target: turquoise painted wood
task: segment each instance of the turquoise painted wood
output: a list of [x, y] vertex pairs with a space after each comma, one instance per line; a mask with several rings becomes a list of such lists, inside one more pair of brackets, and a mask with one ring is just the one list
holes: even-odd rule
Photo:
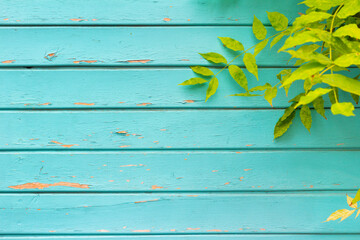
[[[245, 98], [228, 96], [235, 93], [245, 92], [230, 76], [227, 72], [223, 72], [218, 75], [221, 80], [216, 94], [205, 103], [205, 95], [207, 86], [178, 86], [176, 85], [196, 75], [189, 69], [177, 68], [125, 69], [120, 68], [116, 69], [108, 68], [95, 69], [89, 68], [84, 69], [63, 68], [27, 70], [0, 69], [0, 81], [3, 91], [0, 91], [0, 108], [7, 109], [35, 109], [74, 108], [78, 109], [105, 108], [212, 108], [272, 108], [263, 97]], [[259, 72], [259, 83], [253, 75], [247, 74], [249, 81], [249, 88], [269, 82], [273, 85], [278, 83], [276, 75], [281, 70], [277, 68], [262, 68]], [[288, 101], [298, 94], [303, 87], [303, 81], [298, 81], [293, 84], [289, 91], [288, 98], [283, 90], [278, 91], [278, 95], [272, 103], [275, 108], [289, 107]], [[343, 94], [340, 90], [341, 101], [353, 101], [349, 94]], [[355, 77], [360, 71], [351, 71], [349, 75]], [[326, 96], [326, 107], [330, 106], [329, 100]], [[219, 69], [213, 69], [215, 73]], [[27, 89], [25, 93], [22, 89]], [[168, 93], [171, 88], [171, 94]]]
[[253, 20], [253, 14], [257, 15], [260, 20], [269, 25], [269, 21], [266, 16], [266, 11], [276, 11], [284, 13], [288, 18], [293, 19], [298, 15], [298, 12], [305, 12], [304, 6], [296, 6], [299, 0], [274, 0], [270, 1], [258, 0], [233, 0], [229, 1], [219, 0], [186, 0], [178, 1], [172, 0], [164, 1], [134, 0], [130, 1], [124, 0], [105, 0], [101, 1], [93, 0], [79, 0], [75, 1], [67, 0], [50, 1], [42, 0], [35, 0], [30, 4], [20, 0], [4, 0], [0, 2], [0, 24], [5, 25], [103, 25], [208, 25], [251, 25]]
[[[0, 29], [0, 46], [7, 46], [1, 50], [0, 66], [127, 66], [170, 66], [211, 65], [197, 53], [216, 51], [223, 54], [230, 59], [235, 57], [236, 53], [223, 47], [217, 36], [227, 36], [235, 38], [242, 42], [247, 49], [259, 42], [253, 35], [251, 27], [230, 26], [224, 27], [216, 27], [204, 26], [192, 27], [187, 27], [33, 27], [29, 28], [23, 27], [4, 27]], [[287, 53], [276, 54], [276, 46], [271, 51], [268, 46], [257, 58], [258, 66], [287, 66], [288, 57]], [[268, 28], [269, 36], [276, 32]], [[242, 64], [242, 60], [233, 62]]]
[[[302, 125], [299, 118], [294, 119], [294, 126], [280, 139], [273, 141], [273, 128], [278, 119], [282, 116], [284, 110], [146, 110], [100, 111], [89, 110], [82, 111], [2, 111], [0, 117], [0, 132], [6, 132], [6, 135], [0, 135], [0, 150], [7, 150], [25, 149], [30, 150], [51, 150], [55, 149], [66, 150], [96, 150], [129, 150], [151, 149], [166, 150], [189, 149], [309, 149], [315, 148], [334, 149], [351, 149], [360, 147], [360, 135], [356, 134], [354, 129], [360, 129], [360, 121], [355, 117], [345, 118], [339, 115], [333, 116], [328, 109], [326, 122], [320, 115], [313, 111], [313, 129], [311, 135]], [[359, 109], [354, 112], [359, 115]]]
[[[333, 211], [347, 207], [345, 193], [353, 196], [359, 186], [360, 144], [358, 116], [350, 118], [331, 115], [330, 110], [326, 109], [327, 121], [313, 111], [313, 129], [310, 135], [297, 118], [289, 132], [281, 139], [274, 141], [272, 129], [290, 99], [297, 94], [302, 84], [301, 80], [291, 88], [287, 98], [281, 90], [272, 108], [262, 98], [248, 98], [224, 97], [242, 91], [227, 73], [221, 73], [218, 93], [208, 102], [204, 102], [205, 86], [193, 87], [176, 86], [182, 81], [194, 76], [188, 66], [197, 65], [211, 66], [216, 73], [222, 65], [209, 64], [196, 53], [216, 51], [231, 59], [236, 54], [223, 48], [217, 36], [234, 37], [250, 47], [259, 41], [253, 37], [251, 26], [254, 14], [269, 27], [265, 11], [280, 11], [292, 21], [306, 9], [296, 0], [158, 0], [154, 1], [142, 0], [80, 0], [34, 1], [4, 0], [0, 3], [0, 188], [0, 240], [32, 239], [51, 240], [60, 239], [75, 240], [86, 239], [181, 240], [244, 240], [354, 240], [360, 237], [359, 222], [351, 218], [342, 223], [322, 223]], [[260, 82], [248, 75], [251, 87], [266, 82], [277, 83], [276, 74], [287, 66], [288, 54], [276, 54], [276, 46], [273, 50], [267, 49], [258, 56]], [[341, 101], [352, 101], [347, 95], [340, 92]], [[326, 107], [331, 106], [326, 98]], [[267, 27], [269, 34], [275, 33]], [[243, 67], [241, 61], [235, 63]], [[352, 71], [351, 76], [359, 74]]]
[[0, 175], [5, 179], [0, 182], [0, 191], [17, 192], [53, 192], [57, 191], [78, 192], [101, 192], [119, 191], [134, 192], [140, 191], [155, 192], [163, 192], [174, 191], [178, 192], [191, 191], [259, 191], [348, 190], [357, 190], [360, 179], [358, 172], [360, 166], [359, 151], [301, 151], [293, 150], [291, 151], [170, 151], [165, 152], [141, 151], [107, 152], [41, 152], [4, 153], [0, 154]]
[[[262, 193], [253, 194], [245, 193], [203, 194], [199, 193], [183, 194], [42, 194], [22, 194], [0, 195], [0, 219], [8, 219], [0, 227], [0, 233], [7, 234], [19, 233], [26, 234], [54, 233], [61, 234], [67, 233], [88, 234], [104, 233], [113, 234], [126, 234], [195, 233], [268, 233], [360, 233], [357, 220], [350, 218], [344, 225], [336, 222], [323, 223], [329, 213], [336, 210], [347, 206], [345, 192], [333, 192], [311, 193], [297, 192], [299, 193]], [[355, 192], [346, 192], [350, 194], [355, 194]]]

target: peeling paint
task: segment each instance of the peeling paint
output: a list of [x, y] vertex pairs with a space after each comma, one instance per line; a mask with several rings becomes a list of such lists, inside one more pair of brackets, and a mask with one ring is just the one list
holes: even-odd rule
[[60, 186], [78, 188], [89, 188], [89, 185], [85, 184], [74, 183], [68, 182], [59, 182], [51, 184], [39, 183], [40, 182], [36, 182], [32, 183], [27, 183], [19, 185], [11, 186], [9, 186], [9, 188], [16, 189], [42, 189], [54, 186]]
[[49, 102], [46, 103], [38, 104], [40, 106], [47, 105], [51, 105], [51, 103]]
[[109, 230], [101, 229], [102, 230], [97, 230], [97, 232], [109, 232]]
[[187, 228], [187, 230], [200, 230], [200, 228]]
[[120, 165], [120, 167], [135, 167], [139, 165], [128, 164], [130, 165]]
[[73, 104], [76, 105], [81, 105], [92, 106], [96, 104], [94, 103], [85, 103], [81, 102], [77, 102]]
[[207, 232], [222, 232], [222, 230], [216, 229], [210, 229], [212, 230], [207, 230]]
[[251, 169], [244, 169], [244, 171], [249, 171], [253, 169]]
[[194, 103], [196, 101], [192, 100], [184, 100], [185, 103]]
[[148, 229], [144, 229], [146, 230], [134, 230], [131, 232], [150, 232], [150, 230]]
[[153, 104], [151, 103], [139, 103], [141, 104], [137, 104], [137, 106], [145, 106]]
[[52, 141], [50, 142], [63, 146], [61, 147], [69, 148], [75, 146], [80, 146], [77, 144], [64, 144], [60, 142], [56, 141]]
[[4, 61], [1, 62], [5, 64], [8, 63], [12, 63], [16, 61], [17, 60], [6, 60]]
[[164, 18], [163, 20], [167, 22], [171, 21], [171, 19], [169, 18]]
[[122, 148], [131, 147], [129, 146], [131, 145], [123, 145], [118, 147]]
[[139, 60], [128, 60], [125, 62], [132, 63], [146, 63], [153, 60], [149, 59], [141, 59]]
[[155, 190], [156, 189], [160, 189], [165, 188], [160, 186], [154, 185], [153, 184], [151, 188]]
[[129, 132], [125, 131], [118, 131], [115, 133], [122, 134], [127, 134]]
[[74, 18], [70, 19], [71, 21], [80, 22], [85, 21], [89, 21], [86, 19], [77, 18]]
[[152, 202], [159, 201], [159, 199], [155, 199], [151, 200], [139, 201], [133, 202], [136, 203], [141, 203]]
[[83, 62], [86, 63], [95, 63], [98, 61], [96, 60], [79, 60], [77, 61], [73, 61], [73, 63], [78, 64]]

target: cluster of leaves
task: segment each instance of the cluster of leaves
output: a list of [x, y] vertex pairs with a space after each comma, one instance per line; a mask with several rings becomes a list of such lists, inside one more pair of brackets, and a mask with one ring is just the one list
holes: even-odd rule
[[352, 210], [346, 209], [342, 209], [338, 210], [331, 214], [325, 222], [332, 221], [336, 220], [341, 218], [340, 222], [351, 216], [356, 210], [357, 212], [355, 218], [356, 218], [359, 216], [360, 212], [360, 207], [358, 207], [358, 203], [360, 200], [360, 191], [359, 189], [354, 199], [347, 195], [346, 194], [347, 199], [347, 203], [351, 209]]
[[[312, 123], [311, 106], [326, 119], [324, 107], [324, 98], [326, 94], [331, 100], [331, 111], [334, 115], [339, 114], [346, 116], [354, 116], [354, 104], [350, 102], [339, 102], [339, 91], [343, 91], [351, 95], [355, 103], [359, 102], [360, 88], [360, 82], [357, 77], [351, 78], [344, 75], [344, 71], [359, 68], [360, 64], [360, 12], [360, 0], [306, 0], [302, 3], [309, 7], [306, 12], [295, 19], [292, 26], [288, 26], [288, 20], [283, 14], [276, 12], [267, 12], [268, 18], [273, 28], [278, 32], [274, 35], [267, 37], [267, 30], [258, 18], [254, 17], [252, 28], [255, 37], [260, 41], [255, 45], [245, 50], [243, 44], [236, 40], [228, 37], [218, 37], [225, 47], [239, 53], [235, 58], [230, 61], [217, 52], [199, 53], [203, 58], [212, 63], [226, 65], [215, 74], [209, 68], [202, 66], [196, 66], [190, 67], [195, 73], [202, 76], [189, 79], [178, 85], [192, 85], [209, 83], [206, 95], [206, 101], [215, 94], [219, 84], [217, 75], [227, 68], [232, 78], [246, 91], [231, 96], [253, 97], [262, 96], [272, 105], [272, 101], [277, 95], [279, 89], [284, 90], [287, 96], [291, 84], [300, 80], [304, 81], [303, 91], [289, 101], [291, 105], [286, 109], [283, 115], [275, 125], [274, 138], [282, 136], [289, 128], [298, 111], [303, 125], [310, 131]], [[255, 57], [270, 43], [270, 48], [284, 38], [286, 39], [279, 52], [286, 52], [291, 55], [290, 59], [297, 59], [294, 64], [296, 70], [286, 69], [282, 70], [277, 76], [279, 82], [273, 86], [269, 83], [249, 89], [247, 78], [243, 70], [232, 62], [242, 56], [246, 70], [258, 79], [258, 68]], [[249, 51], [253, 49], [253, 53]]]

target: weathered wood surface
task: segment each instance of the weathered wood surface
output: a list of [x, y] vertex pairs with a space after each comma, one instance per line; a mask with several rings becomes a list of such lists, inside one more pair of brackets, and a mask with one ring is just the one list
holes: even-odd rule
[[[236, 38], [243, 43], [245, 47], [249, 48], [259, 42], [253, 35], [251, 27], [230, 26], [226, 27], [213, 27], [209, 26], [195, 27], [188, 27], [29, 27], [6, 27], [0, 28], [0, 43], [2, 47], [0, 59], [0, 66], [127, 66], [186, 66], [199, 64], [204, 65], [214, 65], [201, 58], [198, 53], [215, 52], [223, 54], [230, 60], [235, 57], [236, 53], [223, 47], [217, 36], [224, 36]], [[269, 46], [257, 56], [257, 62], [259, 66], [282, 66], [286, 67], [289, 55], [285, 53], [276, 54], [276, 46], [271, 51]], [[269, 36], [276, 32], [268, 28]], [[233, 62], [242, 64], [242, 60]]]
[[20, 0], [2, 0], [0, 3], [0, 24], [3, 25], [179, 25], [251, 25], [253, 20], [253, 14], [266, 24], [270, 24], [265, 11], [275, 11], [282, 12], [291, 20], [298, 16], [298, 12], [305, 12], [304, 5], [297, 5], [298, 0], [274, 0], [270, 1], [258, 0], [225, 0], [199, 0], [165, 1], [133, 0], [129, 1], [125, 0], [76, 0], [78, 1], [66, 0], [49, 1], [43, 0], [33, 0], [30, 5], [28, 2]]
[[[289, 132], [280, 139], [273, 140], [273, 128], [278, 119], [283, 114], [283, 110], [167, 110], [130, 110], [116, 111], [90, 110], [86, 111], [4, 111], [0, 112], [0, 132], [7, 133], [0, 136], [0, 149], [4, 150], [29, 149], [45, 150], [56, 149], [66, 150], [87, 149], [120, 150], [135, 149], [202, 149], [281, 149], [324, 148], [328, 149], [359, 148], [360, 144], [360, 136], [355, 129], [360, 129], [360, 121], [355, 117], [346, 118], [339, 115], [335, 116], [326, 110], [329, 119], [325, 120], [313, 110], [313, 127], [311, 135], [302, 125], [300, 119], [296, 118]], [[358, 109], [354, 113], [359, 114]]]
[[[104, 108], [220, 108], [271, 108], [270, 104], [262, 97], [245, 98], [241, 97], [228, 97], [232, 94], [245, 91], [224, 71], [219, 74], [220, 83], [216, 94], [205, 103], [205, 96], [207, 85], [201, 86], [176, 86], [185, 80], [197, 76], [189, 69], [166, 68], [138, 69], [116, 69], [108, 68], [94, 69], [90, 68], [82, 69], [28, 69], [24, 70], [14, 69], [0, 69], [0, 84], [3, 88], [0, 92], [0, 109], [44, 109], [75, 108], [79, 109]], [[261, 68], [259, 72], [259, 83], [253, 75], [247, 74], [249, 81], [249, 88], [269, 82], [274, 86], [279, 80], [275, 77], [281, 70], [277, 68]], [[282, 89], [278, 90], [278, 95], [272, 103], [275, 108], [283, 108], [291, 105], [287, 102], [303, 90], [303, 81], [296, 81], [290, 89], [287, 97]], [[349, 94], [344, 94], [340, 91], [341, 101], [353, 101]], [[360, 71], [352, 71], [348, 76], [356, 76]], [[326, 106], [330, 106], [329, 98], [325, 96]], [[214, 73], [220, 69], [213, 69]]]
[[[20, 233], [24, 234], [53, 233], [61, 234], [66, 233], [88, 234], [93, 233], [124, 234], [189, 233], [305, 233], [360, 233], [357, 221], [352, 217], [347, 220], [346, 224], [339, 224], [335, 222], [323, 223], [329, 214], [336, 210], [347, 206], [345, 192], [325, 192], [321, 193], [235, 194], [138, 194], [22, 194], [0, 195], [0, 218], [7, 220], [0, 225], [0, 233], [5, 234]], [[352, 195], [356, 192], [347, 192]]]
[[288, 190], [292, 191], [305, 190], [357, 190], [360, 179], [358, 172], [360, 165], [359, 151], [290, 151], [208, 151], [132, 152], [78, 152], [70, 153], [66, 152], [30, 153], [26, 152], [18, 153], [0, 153], [0, 175], [3, 179], [0, 183], [0, 191], [12, 192], [85, 191], [103, 191], [124, 191], [128, 192], [145, 191], [151, 192], [158, 191], [162, 192], [171, 191], [279, 191]]

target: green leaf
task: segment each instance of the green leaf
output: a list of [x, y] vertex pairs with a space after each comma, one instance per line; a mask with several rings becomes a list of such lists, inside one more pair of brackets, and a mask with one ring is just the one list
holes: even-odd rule
[[293, 102], [298, 103], [299, 102], [301, 97], [306, 95], [304, 94], [306, 93], [301, 93], [299, 94], [289, 101], [289, 102]]
[[228, 67], [229, 71], [229, 72], [233, 79], [243, 88], [247, 91], [248, 89], [248, 82], [246, 77], [242, 69], [235, 65], [231, 65]]
[[360, 28], [355, 24], [350, 24], [343, 26], [337, 29], [333, 35], [333, 36], [337, 37], [341, 37], [348, 36], [358, 39], [360, 39]]
[[296, 108], [301, 105], [306, 105], [312, 102], [317, 98], [330, 92], [333, 89], [331, 89], [318, 88], [313, 91], [311, 91], [307, 94], [304, 96], [300, 97], [300, 99], [297, 105], [296, 104]]
[[360, 201], [360, 189], [359, 189], [356, 194], [356, 195], [352, 201], [352, 204], [354, 204]]
[[294, 103], [286, 109], [285, 110], [283, 116], [279, 119], [282, 121], [284, 121], [289, 115], [290, 117], [290, 113], [291, 115], [295, 110], [296, 103]]
[[244, 48], [242, 44], [238, 41], [229, 37], [218, 37], [224, 45], [226, 47], [234, 51], [240, 51], [244, 50]]
[[285, 86], [291, 84], [295, 81], [301, 79], [305, 79], [321, 71], [325, 68], [325, 66], [319, 63], [315, 62], [312, 62], [305, 64], [296, 69], [290, 76], [290, 77], [285, 80], [282, 84], [282, 86]]
[[267, 32], [266, 28], [264, 26], [259, 19], [254, 16], [254, 18], [252, 28], [253, 32], [255, 36], [258, 40], [262, 40], [265, 39]]
[[323, 12], [310, 12], [312, 13], [302, 15], [295, 20], [293, 24], [294, 28], [297, 29], [305, 27], [312, 23], [322, 21], [332, 16], [333, 15]]
[[315, 61], [325, 65], [331, 64], [332, 62], [329, 58], [319, 53], [318, 53], [314, 51], [320, 47], [320, 46], [316, 44], [312, 44], [310, 45], [304, 45], [301, 47], [296, 51], [292, 50], [288, 50], [287, 52], [292, 55], [292, 58], [298, 58], [304, 60], [304, 62]]
[[197, 78], [189, 78], [191, 79], [184, 81], [183, 83], [177, 84], [180, 85], [193, 85], [202, 84], [207, 82], [207, 80], [201, 78], [195, 77]]
[[246, 53], [244, 56], [243, 61], [248, 71], [254, 75], [257, 79], [258, 81], [258, 69], [254, 55], [250, 53]]
[[292, 112], [288, 117], [283, 120], [281, 116], [280, 118], [276, 124], [274, 130], [274, 139], [276, 139], [283, 135], [288, 129], [290, 126], [291, 125], [296, 113], [297, 112], [293, 111]]
[[199, 66], [192, 66], [191, 68], [193, 72], [194, 72], [201, 75], [206, 76], [210, 76], [215, 74], [209, 69], [210, 68]]
[[210, 82], [206, 93], [206, 98], [205, 102], [213, 95], [216, 93], [219, 83], [218, 84], [218, 79], [215, 77], [213, 77]]
[[259, 53], [265, 48], [268, 43], [268, 41], [270, 40], [266, 39], [260, 42], [261, 43], [256, 44], [254, 52], [254, 56], [255, 56]]
[[288, 24], [288, 20], [285, 15], [282, 14], [277, 12], [267, 12], [268, 18], [269, 19], [271, 24], [276, 31], [281, 31], [287, 28]]
[[266, 99], [273, 108], [273, 106], [272, 102], [273, 98], [275, 98], [277, 94], [277, 87], [275, 86], [271, 88], [267, 88], [265, 92], [264, 99], [265, 97], [265, 101]]
[[305, 1], [300, 3], [300, 4], [304, 4], [311, 8], [314, 8], [327, 11], [333, 7], [341, 5], [344, 1], [345, 0], [305, 0]]
[[335, 64], [341, 67], [348, 67], [352, 65], [360, 65], [360, 53], [348, 53], [350, 54], [346, 54], [339, 57], [334, 61]]
[[324, 102], [323, 97], [321, 96], [319, 97], [314, 100], [313, 100], [312, 104], [313, 104], [315, 110], [322, 116], [326, 119], [327, 119], [325, 115]]
[[312, 119], [310, 107], [309, 109], [308, 105], [303, 105], [300, 111], [300, 118], [302, 122], [306, 129], [310, 132], [311, 127], [312, 123]]
[[233, 94], [229, 96], [236, 96], [249, 97], [262, 96], [264, 95], [256, 94], [252, 94], [248, 92], [245, 93]]
[[211, 52], [207, 53], [199, 53], [203, 58], [211, 62], [216, 63], [225, 63], [226, 65], [227, 61], [225, 57], [224, 57], [220, 54], [214, 52]]
[[335, 95], [334, 91], [337, 91], [335, 92], [338, 93], [338, 89], [336, 88], [333, 89], [335, 90], [330, 92], [329, 93], [329, 99], [331, 103], [331, 104], [335, 104], [339, 99], [338, 98], [338, 94]]
[[322, 76], [322, 81], [327, 84], [331, 86], [339, 88], [346, 92], [349, 92], [358, 95], [360, 95], [360, 81], [350, 78], [340, 74], [326, 74]]
[[272, 87], [269, 83], [265, 83], [267, 84], [261, 86], [257, 86], [253, 88], [250, 89], [249, 92], [259, 91], [263, 91], [267, 89]]
[[355, 116], [355, 114], [353, 112], [355, 108], [354, 107], [352, 103], [348, 102], [341, 102], [343, 103], [338, 103], [332, 104], [331, 108], [331, 112], [335, 115], [342, 114], [340, 115], [349, 116]]
[[273, 38], [272, 43], [271, 41], [270, 48], [271, 48], [281, 40], [285, 35], [281, 33], [280, 34]]
[[[360, 12], [360, 1], [358, 0], [346, 0], [345, 2], [344, 0], [344, 5], [338, 13], [337, 16], [338, 17], [342, 19], [343, 19], [356, 14]], [[338, 0], [336, 1], [341, 1], [339, 0]]]

